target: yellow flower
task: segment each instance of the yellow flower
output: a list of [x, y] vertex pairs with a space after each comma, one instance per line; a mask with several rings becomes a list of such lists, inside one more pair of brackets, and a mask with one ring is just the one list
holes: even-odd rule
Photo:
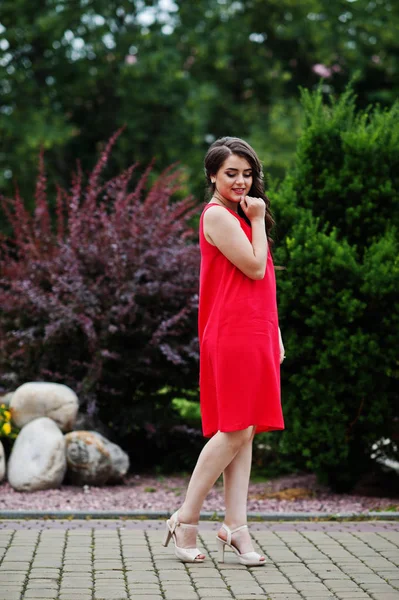
[[2, 409], [6, 407], [7, 406], [3, 403], [4, 404], [1, 404], [0, 408], [2, 408]]
[[7, 435], [9, 435], [11, 431], [11, 427], [10, 423], [7, 422], [6, 424], [5, 422], [2, 428], [2, 431]]
[[11, 415], [10, 411], [7, 410], [3, 413], [5, 418], [8, 422], [11, 418]]

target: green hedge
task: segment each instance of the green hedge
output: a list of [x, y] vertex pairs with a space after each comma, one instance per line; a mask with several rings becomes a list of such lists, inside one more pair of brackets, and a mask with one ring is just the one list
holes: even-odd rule
[[278, 225], [275, 263], [287, 267], [277, 275], [280, 321], [287, 357], [282, 369], [282, 387], [286, 429], [282, 435], [271, 437], [274, 449], [301, 468], [308, 468], [339, 490], [348, 490], [371, 465], [371, 445], [383, 436], [393, 441], [385, 447], [386, 453], [395, 454], [394, 440], [398, 432], [398, 390], [399, 304], [398, 300], [399, 264], [398, 257], [399, 191], [399, 115], [398, 106], [382, 111], [378, 107], [356, 114], [354, 97], [350, 89], [337, 101], [330, 97], [327, 102], [319, 89], [312, 93], [302, 90], [302, 103], [305, 114], [305, 127], [298, 145], [295, 168], [272, 194], [274, 212]]

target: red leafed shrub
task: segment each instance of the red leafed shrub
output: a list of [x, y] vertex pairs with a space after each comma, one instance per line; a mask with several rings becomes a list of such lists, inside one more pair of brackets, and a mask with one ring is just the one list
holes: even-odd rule
[[181, 189], [181, 173], [175, 168], [166, 169], [150, 187], [147, 180], [151, 169], [147, 169], [133, 189], [131, 182], [135, 164], [110, 181], [100, 182], [100, 176], [119, 131], [110, 140], [84, 186], [80, 167], [73, 176], [70, 190], [58, 189], [55, 214], [50, 214], [43, 160], [41, 155], [34, 213], [30, 215], [18, 193], [13, 199], [2, 200], [13, 231], [11, 238], [0, 240], [0, 384], [7, 390], [29, 380], [52, 380], [70, 385], [79, 395], [82, 410], [95, 415], [114, 433], [113, 437], [128, 446], [130, 436], [146, 431], [152, 433], [171, 416], [170, 397], [185, 389], [196, 389], [198, 379], [197, 317], [199, 252], [194, 231], [188, 222], [198, 210], [191, 198], [171, 201], [173, 195]]

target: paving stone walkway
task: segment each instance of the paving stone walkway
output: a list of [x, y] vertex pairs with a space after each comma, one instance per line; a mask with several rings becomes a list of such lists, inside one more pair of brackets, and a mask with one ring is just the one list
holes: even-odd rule
[[239, 600], [399, 600], [399, 521], [317, 522], [252, 522], [250, 528], [255, 544], [268, 559], [265, 567], [246, 568], [238, 563], [235, 555], [229, 551], [224, 565], [217, 562], [215, 536], [218, 524], [213, 522], [201, 522], [200, 546], [205, 550], [208, 557], [204, 564], [184, 565], [174, 558], [172, 546], [165, 548], [161, 545], [164, 529], [163, 521], [115, 520], [37, 520], [0, 520], [0, 600], [210, 600], [234, 599]]

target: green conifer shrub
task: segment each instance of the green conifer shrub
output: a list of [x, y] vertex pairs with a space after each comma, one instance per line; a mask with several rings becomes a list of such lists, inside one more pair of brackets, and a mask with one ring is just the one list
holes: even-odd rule
[[372, 465], [373, 444], [382, 437], [390, 440], [383, 450], [392, 456], [397, 456], [399, 371], [398, 360], [399, 336], [399, 106], [384, 111], [377, 107], [356, 114], [353, 94], [349, 89], [340, 99], [325, 101], [320, 89], [312, 93], [302, 90], [305, 125], [298, 147], [294, 169], [271, 195], [277, 225], [276, 263], [287, 268], [277, 274], [280, 323], [285, 344], [287, 358], [282, 367], [282, 387], [286, 429], [281, 436], [271, 438], [283, 457], [294, 458], [298, 467], [312, 470], [338, 490], [349, 490]]

